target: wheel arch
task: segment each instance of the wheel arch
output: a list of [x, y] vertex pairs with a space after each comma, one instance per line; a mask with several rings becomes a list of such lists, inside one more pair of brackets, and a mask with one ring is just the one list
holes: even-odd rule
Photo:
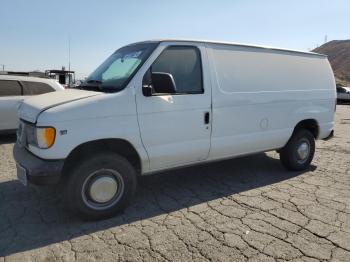
[[73, 167], [75, 163], [97, 152], [111, 152], [116, 153], [126, 158], [131, 164], [135, 169], [137, 174], [140, 175], [142, 171], [142, 164], [141, 159], [139, 154], [133, 145], [129, 141], [122, 139], [117, 139], [111, 138], [109, 139], [102, 139], [89, 141], [81, 144], [75, 147], [69, 154], [65, 161], [63, 169], [63, 174], [67, 174], [69, 170]]
[[305, 129], [309, 131], [313, 134], [313, 135], [316, 140], [319, 136], [320, 128], [318, 123], [317, 120], [313, 119], [304, 119], [296, 124], [293, 131], [293, 134], [297, 131], [301, 129]]

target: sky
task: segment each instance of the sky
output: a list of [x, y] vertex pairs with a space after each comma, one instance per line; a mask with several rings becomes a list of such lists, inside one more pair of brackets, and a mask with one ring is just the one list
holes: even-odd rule
[[5, 70], [20, 71], [55, 69], [68, 68], [69, 54], [68, 49], [70, 38], [70, 53], [71, 69], [76, 71], [77, 78], [86, 77], [113, 52], [124, 45], [139, 41], [162, 38], [179, 38], [202, 39], [246, 43], [302, 50], [310, 50], [324, 43], [326, 34], [328, 40], [350, 39], [350, 0], [295, 0], [291, 1], [275, 0], [233, 0], [229, 1], [185, 0], [168, 1], [164, 0], [130, 0], [126, 1], [108, 0], [61, 0], [57, 1], [43, 0], [0, 0], [0, 71], [5, 64]]

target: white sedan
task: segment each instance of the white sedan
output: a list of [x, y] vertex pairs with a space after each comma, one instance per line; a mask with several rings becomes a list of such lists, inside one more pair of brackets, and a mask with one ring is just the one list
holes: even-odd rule
[[346, 87], [342, 87], [338, 86], [337, 89], [337, 100], [339, 101], [350, 102], [350, 88]]
[[64, 87], [55, 80], [46, 78], [32, 77], [12, 75], [0, 75], [0, 132], [3, 133], [13, 132], [17, 129], [19, 121], [17, 111], [20, 104], [26, 97], [32, 96], [55, 91], [59, 91], [64, 90]]

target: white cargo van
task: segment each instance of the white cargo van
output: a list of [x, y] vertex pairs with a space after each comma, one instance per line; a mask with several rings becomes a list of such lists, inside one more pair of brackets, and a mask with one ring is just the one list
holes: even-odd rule
[[20, 109], [21, 122], [14, 151], [18, 177], [22, 183], [44, 184], [62, 182], [66, 192], [61, 194], [66, 197], [71, 208], [85, 218], [101, 218], [110, 216], [124, 208], [135, 191], [138, 176], [183, 166], [230, 158], [253, 153], [276, 150], [280, 153], [282, 163], [288, 170], [302, 170], [308, 167], [313, 158], [316, 139], [326, 139], [332, 137], [336, 95], [334, 76], [326, 56], [313, 53], [228, 43], [186, 40], [161, 40], [136, 43], [121, 48], [114, 53], [91, 74], [78, 90], [68, 90], [38, 96], [25, 100]]

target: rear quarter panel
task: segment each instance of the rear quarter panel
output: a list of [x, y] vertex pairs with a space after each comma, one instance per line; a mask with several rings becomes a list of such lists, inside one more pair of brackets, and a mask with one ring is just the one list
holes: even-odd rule
[[336, 96], [334, 76], [326, 57], [306, 54], [302, 54], [283, 51], [227, 45], [207, 44], [207, 48], [209, 57], [213, 90], [213, 123], [210, 159], [239, 155], [280, 148], [284, 146], [290, 137], [296, 124], [305, 119], [314, 119], [318, 122], [320, 129], [319, 139], [328, 135], [333, 126], [334, 109]]

